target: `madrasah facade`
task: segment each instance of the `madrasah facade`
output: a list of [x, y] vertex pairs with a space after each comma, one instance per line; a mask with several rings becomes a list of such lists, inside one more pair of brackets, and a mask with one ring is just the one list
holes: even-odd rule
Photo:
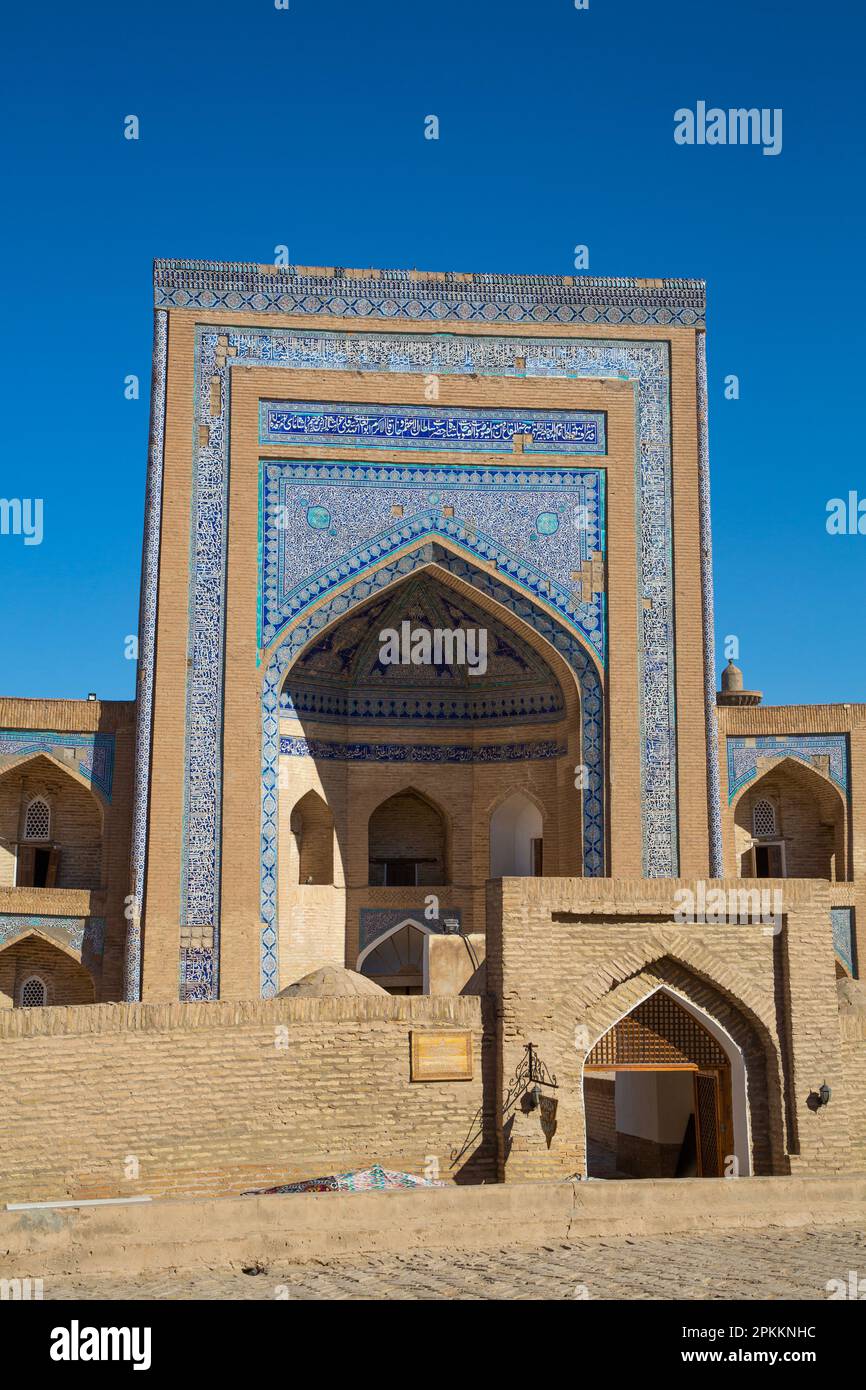
[[[626, 1172], [667, 1172], [690, 1113], [703, 1172], [720, 1172], [727, 1151], [750, 1173], [853, 1165], [864, 1144], [866, 1093], [844, 1020], [862, 1013], [857, 965], [866, 915], [866, 704], [765, 706], [731, 662], [718, 682], [714, 648], [704, 284], [699, 281], [459, 274], [156, 261], [150, 431], [136, 701], [0, 699], [0, 1010], [269, 1000], [328, 963], [356, 972], [376, 995], [487, 998], [501, 1089], [531, 1041], [558, 1094], [557, 1139], [543, 1147], [522, 1111], [508, 1147], [562, 1171], [607, 1148]], [[649, 1125], [634, 1095], [650, 1083], [656, 1090]]]

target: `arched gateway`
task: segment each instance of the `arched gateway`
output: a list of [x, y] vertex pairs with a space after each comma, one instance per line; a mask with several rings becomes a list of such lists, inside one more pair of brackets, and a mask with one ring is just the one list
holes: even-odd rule
[[661, 986], [619, 1020], [594, 1044], [585, 1061], [584, 1094], [586, 1120], [587, 1170], [590, 1176], [660, 1177], [744, 1175], [751, 1170], [746, 1101], [746, 1073], [741, 1052], [731, 1037], [708, 1015]]
[[[291, 629], [275, 649], [264, 680], [262, 916], [262, 989], [266, 995], [329, 958], [351, 966], [407, 918], [421, 931], [406, 935], [407, 961], [421, 953], [416, 966], [395, 963], [395, 943], [382, 947], [390, 963], [380, 971], [396, 993], [409, 973], [413, 990], [426, 975], [424, 936], [450, 930], [484, 931], [484, 881], [508, 873], [597, 875], [603, 870], [603, 707], [600, 675], [588, 646], [507, 583], [465, 561], [449, 544], [425, 544], [406, 554], [400, 567], [375, 574], [316, 611], [308, 623]], [[311, 801], [333, 819], [334, 873], [329, 883], [284, 868], [297, 860], [297, 812]], [[542, 850], [542, 819], [550, 828]]]

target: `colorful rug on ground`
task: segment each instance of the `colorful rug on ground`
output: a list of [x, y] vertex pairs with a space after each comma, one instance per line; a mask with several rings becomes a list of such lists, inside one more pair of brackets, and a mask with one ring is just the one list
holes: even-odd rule
[[364, 1170], [320, 1177], [278, 1186], [244, 1192], [243, 1196], [338, 1191], [360, 1192], [374, 1190], [407, 1189], [444, 1186], [443, 1182], [385, 1169], [377, 1164]]

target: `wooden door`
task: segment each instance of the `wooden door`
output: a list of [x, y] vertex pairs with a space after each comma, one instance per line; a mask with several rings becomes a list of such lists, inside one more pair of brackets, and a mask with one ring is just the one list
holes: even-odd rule
[[699, 1176], [707, 1177], [722, 1177], [722, 1151], [720, 1131], [720, 1088], [718, 1070], [699, 1071], [694, 1074], [696, 1131]]

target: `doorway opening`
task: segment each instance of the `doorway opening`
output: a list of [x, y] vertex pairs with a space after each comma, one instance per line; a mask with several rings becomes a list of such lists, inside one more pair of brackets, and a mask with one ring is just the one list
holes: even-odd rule
[[698, 1012], [661, 987], [631, 1011], [598, 1040], [586, 1058], [584, 1080], [588, 1175], [592, 1177], [625, 1178], [668, 1177], [720, 1177], [730, 1170], [731, 1158], [740, 1153], [737, 1171], [743, 1173], [744, 1134], [737, 1146], [735, 1129], [734, 1071], [741, 1111], [739, 1129], [745, 1126], [745, 1074], [739, 1054], [733, 1059], [721, 1028], [702, 1022]]

